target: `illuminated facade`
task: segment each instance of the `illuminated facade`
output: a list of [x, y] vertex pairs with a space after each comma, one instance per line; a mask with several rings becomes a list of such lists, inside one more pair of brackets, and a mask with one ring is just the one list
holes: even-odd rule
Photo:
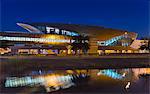
[[[136, 39], [137, 35], [136, 33], [113, 29], [96, 26], [79, 25], [69, 24], [63, 24], [37, 23], [27, 24], [21, 23], [17, 23], [18, 26], [20, 26], [26, 30], [30, 32], [29, 33], [17, 32], [1, 32], [0, 35], [0, 40], [5, 47], [6, 44], [9, 49], [10, 47], [13, 53], [14, 51], [14, 54], [23, 53], [31, 54], [32, 53], [37, 54], [41, 53], [46, 54], [66, 54], [73, 54], [76, 52], [80, 54], [82, 54], [84, 49], [88, 48], [88, 50], [83, 52], [90, 53], [98, 53], [100, 54], [105, 53], [109, 53], [132, 52], [133, 50], [130, 46], [135, 39]], [[85, 46], [79, 48], [77, 47], [72, 47], [74, 46], [73, 44], [80, 46]], [[86, 44], [88, 44], [89, 48], [85, 47]], [[73, 48], [78, 48], [77, 51], [73, 51], [75, 50]]]

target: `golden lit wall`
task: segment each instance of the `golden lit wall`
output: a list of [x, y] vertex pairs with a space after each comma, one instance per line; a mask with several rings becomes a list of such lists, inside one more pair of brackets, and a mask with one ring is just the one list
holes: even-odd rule
[[[42, 35], [41, 38], [49, 39], [58, 40], [58, 43], [57, 41], [53, 42], [46, 42], [44, 43], [55, 45], [59, 45], [70, 44], [69, 40], [70, 42], [72, 38], [68, 36], [61, 35], [49, 34], [44, 34], [46, 35]], [[59, 41], [63, 40], [61, 41], [66, 40], [68, 41], [65, 42], [59, 42]]]

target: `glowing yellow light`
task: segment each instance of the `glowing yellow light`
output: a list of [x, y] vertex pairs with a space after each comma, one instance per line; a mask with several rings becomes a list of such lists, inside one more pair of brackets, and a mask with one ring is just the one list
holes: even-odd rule
[[60, 86], [62, 84], [58, 79], [58, 77], [61, 75], [53, 75], [55, 74], [47, 76], [45, 78], [45, 85], [48, 86]]
[[71, 70], [66, 70], [67, 73], [73, 74], [74, 72]]
[[[59, 35], [48, 34], [44, 35], [40, 38], [51, 39], [55, 41], [51, 42], [47, 42], [45, 43], [52, 44], [56, 44], [54, 45], [61, 44], [70, 43], [71, 38], [67, 36]], [[56, 40], [57, 40], [57, 41], [56, 42]]]

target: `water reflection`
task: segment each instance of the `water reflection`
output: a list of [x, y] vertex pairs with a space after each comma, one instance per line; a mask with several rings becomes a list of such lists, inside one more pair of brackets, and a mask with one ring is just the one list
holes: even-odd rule
[[139, 79], [140, 74], [141, 75], [150, 74], [150, 68], [132, 68], [133, 75], [134, 79]]
[[[34, 73], [34, 76], [19, 77], [21, 78], [17, 77], [8, 77], [6, 78], [5, 87], [16, 87], [29, 86], [33, 87], [34, 86], [44, 86], [47, 92], [56, 91], [56, 90], [68, 88], [75, 85], [75, 83], [79, 80], [84, 79], [90, 77], [86, 74], [81, 74], [83, 73], [78, 74], [74, 75], [76, 74], [71, 74], [65, 75], [53, 73], [44, 75], [40, 72], [40, 76], [39, 74], [38, 76], [36, 71], [36, 77]], [[67, 69], [66, 74], [68, 71]], [[35, 71], [34, 72], [35, 74]]]
[[99, 75], [105, 75], [114, 79], [122, 79], [126, 76], [126, 72], [125, 72], [122, 74], [120, 74], [114, 70], [99, 70], [101, 71], [96, 74]]
[[[102, 76], [108, 77], [108, 78], [116, 80], [131, 81], [135, 80], [136, 77], [136, 79], [142, 74], [150, 74], [150, 68], [142, 68], [138, 69], [133, 68], [135, 69], [114, 69], [100, 70], [96, 69], [92, 70], [61, 70], [51, 71], [53, 70], [43, 71], [44, 70], [33, 71], [29, 73], [29, 76], [21, 77], [7, 77], [5, 83], [5, 88], [18, 87], [35, 87], [43, 86], [47, 92], [57, 91], [58, 90], [72, 87], [76, 87], [78, 85], [82, 84], [82, 82], [87, 83], [90, 81], [93, 81], [91, 80], [96, 79]], [[129, 86], [128, 84], [127, 86], [125, 87]], [[131, 83], [127, 83], [129, 84]], [[137, 71], [138, 70], [140, 71]]]

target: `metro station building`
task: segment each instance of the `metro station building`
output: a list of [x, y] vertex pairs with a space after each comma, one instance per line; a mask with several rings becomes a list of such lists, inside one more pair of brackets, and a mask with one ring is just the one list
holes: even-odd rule
[[[87, 43], [89, 44], [89, 48], [87, 52], [89, 54], [94, 54], [113, 53], [136, 53], [134, 52], [138, 51], [131, 46], [133, 42], [137, 37], [137, 33], [120, 30], [108, 28], [106, 28], [98, 26], [80, 25], [74, 24], [68, 24], [48, 23], [18, 23], [16, 24], [29, 32], [0, 32], [0, 37], [1, 45], [7, 45], [7, 49], [8, 47], [10, 49], [12, 54], [73, 54], [75, 53], [73, 49], [72, 48], [72, 44], [77, 41], [76, 40], [79, 36], [85, 38], [84, 40], [83, 38], [83, 43]], [[83, 54], [82, 48], [76, 51], [79, 54]]]

